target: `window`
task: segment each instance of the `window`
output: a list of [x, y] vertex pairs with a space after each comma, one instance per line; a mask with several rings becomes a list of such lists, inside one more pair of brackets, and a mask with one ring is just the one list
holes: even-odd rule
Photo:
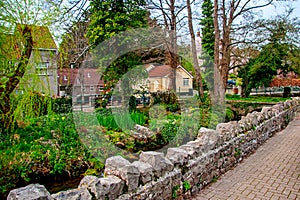
[[90, 91], [94, 91], [94, 86], [90, 86]]
[[189, 84], [189, 78], [183, 78], [183, 86], [188, 86]]
[[48, 69], [49, 67], [49, 62], [42, 62], [36, 65], [36, 73], [39, 75], [49, 75]]
[[98, 90], [101, 91], [105, 90], [104, 89], [104, 87], [102, 86], [98, 86]]
[[91, 79], [90, 73], [87, 74], [89, 79], [90, 77]]
[[64, 75], [64, 80], [67, 81], [67, 77], [68, 76]]

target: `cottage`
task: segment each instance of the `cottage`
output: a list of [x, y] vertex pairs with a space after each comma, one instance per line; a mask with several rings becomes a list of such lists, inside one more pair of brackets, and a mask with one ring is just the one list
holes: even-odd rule
[[58, 78], [57, 82], [59, 86], [59, 96], [72, 96], [74, 105], [82, 105], [92, 107], [94, 103], [94, 99], [105, 92], [104, 87], [104, 82], [101, 78], [99, 72], [97, 72], [97, 69], [85, 68], [77, 69], [67, 68], [57, 70]]
[[[159, 91], [163, 92], [171, 89], [171, 85], [172, 69], [170, 65], [156, 65], [152, 64], [148, 66], [146, 66], [146, 70], [148, 73], [148, 87], [150, 92], [159, 92]], [[193, 78], [194, 78], [186, 69], [179, 65], [176, 69], [176, 74], [175, 78], [176, 86], [176, 93], [179, 93], [183, 95], [192, 95], [193, 93]]]
[[[57, 56], [58, 50], [56, 45], [50, 32], [48, 27], [42, 26], [29, 25], [33, 41], [33, 47], [27, 68], [22, 80], [20, 82], [18, 86], [19, 90], [32, 90], [41, 92], [46, 94], [53, 95], [57, 95], [57, 84], [56, 80], [57, 74], [56, 75], [57, 65]], [[19, 61], [20, 55], [20, 39], [18, 35], [21, 25], [20, 24], [16, 26], [14, 34], [6, 34], [4, 37], [5, 46], [3, 48], [1, 53], [5, 58], [1, 64], [5, 62], [12, 67], [15, 63]]]

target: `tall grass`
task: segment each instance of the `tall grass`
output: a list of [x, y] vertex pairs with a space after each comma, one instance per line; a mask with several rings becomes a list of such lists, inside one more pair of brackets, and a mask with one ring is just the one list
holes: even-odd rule
[[105, 127], [109, 130], [112, 130], [119, 131], [122, 129], [131, 129], [133, 128], [135, 124], [144, 125], [146, 124], [148, 120], [148, 116], [147, 116], [143, 113], [138, 111], [134, 111], [130, 113], [126, 112], [116, 114], [112, 114], [111, 110], [109, 109], [99, 109], [97, 112], [97, 117], [99, 124], [100, 125]]

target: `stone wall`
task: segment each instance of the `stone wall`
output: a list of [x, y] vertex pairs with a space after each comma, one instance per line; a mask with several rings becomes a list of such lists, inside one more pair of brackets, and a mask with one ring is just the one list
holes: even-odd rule
[[51, 199], [55, 200], [78, 199], [86, 200], [99, 199], [118, 199], [123, 200], [132, 199], [159, 199], [163, 200], [168, 199], [185, 199], [190, 196], [197, 193], [211, 182], [216, 181], [219, 176], [229, 170], [240, 162], [247, 156], [253, 152], [270, 137], [275, 133], [285, 128], [289, 121], [293, 119], [300, 106], [298, 101], [294, 100], [290, 100], [283, 103], [279, 103], [271, 107], [264, 107], [261, 112], [256, 112], [250, 113], [239, 121], [234, 121], [227, 123], [220, 123], [215, 130], [200, 128], [197, 139], [177, 148], [169, 148], [166, 154], [155, 152], [142, 152], [138, 161], [131, 163], [127, 160], [119, 156], [112, 157], [106, 160], [105, 169], [105, 178], [100, 178], [93, 176], [87, 176], [82, 179], [77, 189], [65, 191], [50, 195], [48, 191], [42, 186], [37, 184], [32, 184], [26, 187], [13, 190], [9, 193], [8, 200], [31, 199]]

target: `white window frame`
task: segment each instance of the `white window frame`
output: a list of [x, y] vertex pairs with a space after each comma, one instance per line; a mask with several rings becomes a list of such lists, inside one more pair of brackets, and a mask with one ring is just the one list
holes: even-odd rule
[[36, 71], [38, 75], [42, 75], [45, 76], [49, 75], [49, 70], [48, 72], [49, 66], [49, 62], [41, 62], [37, 64], [36, 67]]
[[189, 78], [183, 78], [183, 86], [189, 86]]

